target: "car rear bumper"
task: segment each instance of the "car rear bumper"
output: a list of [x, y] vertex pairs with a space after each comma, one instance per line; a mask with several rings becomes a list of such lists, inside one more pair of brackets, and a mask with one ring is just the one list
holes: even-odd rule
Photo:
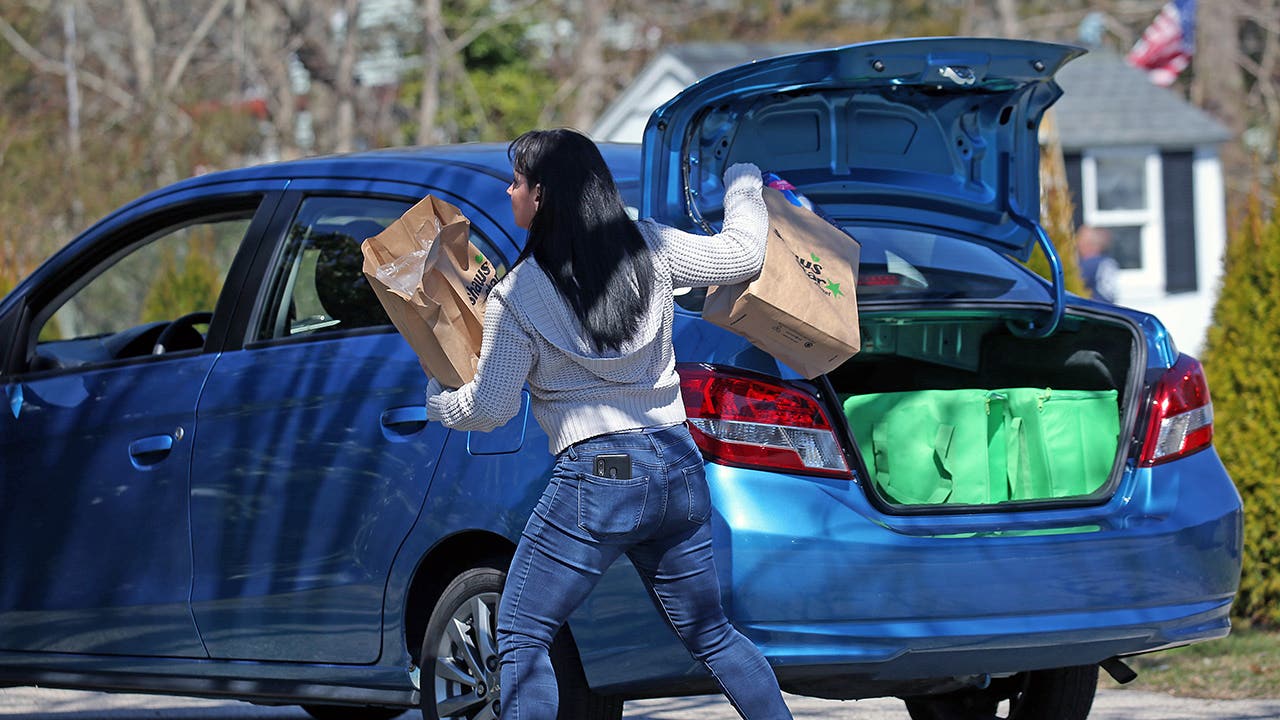
[[[878, 688], [926, 680], [1096, 663], [1107, 658], [1218, 637], [1229, 632], [1229, 609], [1239, 581], [1242, 534], [1240, 499], [1215, 453], [1211, 449], [1154, 469], [1129, 470], [1110, 500], [1092, 507], [905, 517], [881, 513], [856, 483], [707, 466], [716, 506], [716, 559], [726, 610], [734, 624], [764, 651], [790, 689], [836, 697], [867, 697], [884, 693]], [[591, 630], [574, 628], [594, 688], [640, 694], [668, 683], [693, 682], [704, 671], [657, 641], [641, 619], [618, 616], [609, 619], [613, 641], [633, 630], [648, 636], [648, 643], [622, 643], [615, 654], [598, 645]], [[612, 591], [602, 586], [595, 609], [606, 609]]]

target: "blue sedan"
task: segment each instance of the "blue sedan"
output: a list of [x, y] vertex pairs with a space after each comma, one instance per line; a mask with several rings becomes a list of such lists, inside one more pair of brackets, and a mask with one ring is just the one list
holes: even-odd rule
[[[643, 145], [602, 147], [636, 213], [688, 228], [715, 229], [727, 165], [746, 160], [784, 176], [862, 245], [857, 294], [862, 350], [839, 368], [810, 380], [700, 315], [701, 293], [678, 294], [675, 342], [690, 423], [708, 464], [718, 571], [729, 619], [764, 651], [786, 691], [827, 698], [902, 697], [912, 718], [1087, 718], [1100, 666], [1123, 678], [1123, 657], [1225, 636], [1241, 564], [1241, 501], [1213, 448], [1212, 406], [1202, 370], [1151, 316], [1070, 296], [1039, 217], [1037, 124], [1060, 91], [1051, 77], [1078, 49], [1023, 41], [935, 39], [873, 43], [758, 61], [705, 79], [653, 113]], [[514, 543], [550, 472], [547, 440], [525, 410], [493, 433], [454, 432], [426, 420], [419, 361], [388, 320], [362, 273], [360, 245], [428, 193], [456, 205], [470, 220], [473, 243], [498, 267], [510, 267], [524, 242], [504, 194], [511, 175], [504, 144], [387, 150], [286, 162], [199, 176], [149, 194], [110, 214], [67, 245], [0, 302], [0, 378], [8, 408], [0, 414], [0, 683], [229, 697], [305, 707], [315, 717], [389, 718], [418, 706], [427, 719], [497, 716], [496, 608]], [[620, 718], [623, 699], [716, 691], [652, 606], [636, 573], [624, 560], [610, 570], [553, 646], [564, 718]], [[1021, 264], [1038, 244], [1050, 254], [1054, 277], [1044, 282]]]

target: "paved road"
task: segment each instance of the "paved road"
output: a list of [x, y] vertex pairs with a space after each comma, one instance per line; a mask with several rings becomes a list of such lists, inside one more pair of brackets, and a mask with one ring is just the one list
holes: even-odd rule
[[[19, 718], [26, 720], [242, 720], [309, 719], [305, 713], [296, 707], [261, 707], [239, 702], [125, 694], [108, 694], [27, 688], [0, 689], [0, 720]], [[1100, 690], [1089, 720], [1280, 720], [1280, 699], [1223, 701], [1176, 698], [1168, 695], [1128, 690]], [[906, 720], [907, 716], [900, 700], [882, 699], [841, 702], [788, 696], [788, 702], [797, 720]], [[721, 697], [698, 697], [628, 702], [625, 707], [624, 720], [734, 720], [737, 716]], [[412, 720], [417, 716], [406, 713], [405, 719]]]

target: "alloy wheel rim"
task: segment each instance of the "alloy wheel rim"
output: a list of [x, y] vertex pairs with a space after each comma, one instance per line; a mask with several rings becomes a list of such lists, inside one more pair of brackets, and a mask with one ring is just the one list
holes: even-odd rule
[[495, 720], [500, 714], [500, 690], [496, 636], [496, 618], [500, 594], [489, 592], [473, 596], [460, 605], [450, 618], [436, 648], [436, 662], [433, 670], [436, 713], [439, 718], [464, 718], [468, 720]]

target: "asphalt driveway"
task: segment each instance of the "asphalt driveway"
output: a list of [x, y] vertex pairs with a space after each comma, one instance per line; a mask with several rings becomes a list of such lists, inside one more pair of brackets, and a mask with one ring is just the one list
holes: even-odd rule
[[[305, 719], [310, 717], [297, 707], [261, 707], [240, 702], [126, 694], [111, 694], [28, 688], [0, 689], [0, 719], [19, 718], [26, 720], [190, 720], [246, 720]], [[1280, 700], [1201, 700], [1130, 690], [1100, 690], [1090, 720], [1275, 720], [1280, 717]], [[908, 717], [900, 700], [882, 699], [843, 702], [788, 696], [787, 700], [797, 720], [904, 720]], [[738, 716], [721, 697], [695, 697], [627, 702], [624, 720], [732, 720]]]

